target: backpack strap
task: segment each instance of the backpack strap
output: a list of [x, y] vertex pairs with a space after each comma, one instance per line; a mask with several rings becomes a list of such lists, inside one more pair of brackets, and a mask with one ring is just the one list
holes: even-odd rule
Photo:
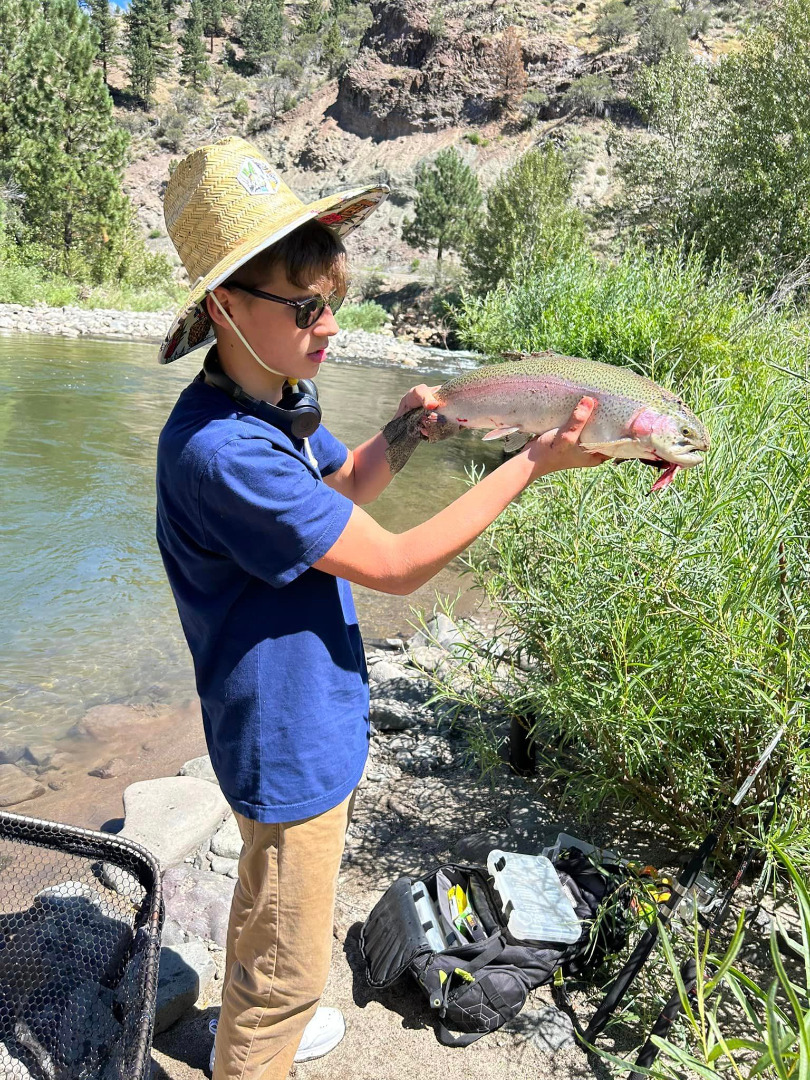
[[[456, 966], [469, 974], [473, 974], [490, 963], [506, 949], [506, 942], [499, 934], [473, 960], [466, 962], [459, 960]], [[457, 1046], [464, 1047], [481, 1038], [489, 1032], [471, 1032], [454, 1034], [441, 1021], [438, 1025], [438, 1037], [440, 1042], [448, 1046]], [[445, 982], [442, 1007], [446, 1007], [446, 1000], [450, 985], [449, 977]], [[495, 1006], [506, 1005], [501, 1001], [494, 1001]]]
[[505, 941], [501, 935], [496, 935], [478, 955], [473, 960], [466, 962], [460, 959], [455, 959], [455, 966], [473, 974], [489, 963], [502, 953], [507, 947]]
[[439, 1040], [443, 1045], [455, 1047], [465, 1047], [485, 1036], [490, 1032], [485, 1031], [454, 1034], [443, 1024], [439, 1023], [437, 1033]]

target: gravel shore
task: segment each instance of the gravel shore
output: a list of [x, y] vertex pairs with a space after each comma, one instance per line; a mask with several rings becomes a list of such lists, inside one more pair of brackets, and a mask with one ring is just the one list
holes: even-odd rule
[[[30, 307], [13, 304], [0, 304], [0, 332], [53, 335], [75, 338], [83, 337], [103, 339], [151, 342], [162, 342], [175, 312], [140, 312], [70, 307], [53, 308], [43, 304]], [[330, 345], [335, 360], [425, 369], [455, 369], [473, 362], [475, 354], [426, 347], [396, 339], [392, 333], [371, 333], [360, 330], [340, 330]]]

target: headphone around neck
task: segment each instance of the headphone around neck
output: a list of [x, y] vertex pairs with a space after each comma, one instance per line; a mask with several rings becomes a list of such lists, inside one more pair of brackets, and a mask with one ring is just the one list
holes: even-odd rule
[[203, 365], [204, 379], [224, 392], [236, 402], [257, 417], [298, 439], [304, 439], [313, 435], [321, 423], [322, 411], [319, 404], [317, 388], [311, 380], [299, 379], [295, 387], [286, 382], [278, 406], [253, 397], [227, 375], [220, 363], [216, 346], [212, 346], [206, 355]]

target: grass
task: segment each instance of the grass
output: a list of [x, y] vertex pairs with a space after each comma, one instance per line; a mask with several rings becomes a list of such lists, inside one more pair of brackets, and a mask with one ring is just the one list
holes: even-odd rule
[[147, 312], [168, 310], [179, 306], [186, 292], [180, 285], [170, 284], [136, 288], [125, 284], [110, 284], [94, 286], [83, 286], [65, 279], [45, 277], [37, 268], [0, 261], [0, 302], [30, 306], [42, 303], [53, 307], [72, 306], [89, 309], [96, 308]]

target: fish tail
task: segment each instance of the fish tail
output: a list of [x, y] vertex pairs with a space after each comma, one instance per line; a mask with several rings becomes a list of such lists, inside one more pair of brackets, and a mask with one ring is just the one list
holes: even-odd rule
[[415, 449], [423, 439], [420, 430], [420, 423], [425, 412], [424, 408], [418, 407], [390, 421], [382, 430], [382, 434], [388, 445], [385, 454], [392, 476], [400, 471], [408, 461]]

